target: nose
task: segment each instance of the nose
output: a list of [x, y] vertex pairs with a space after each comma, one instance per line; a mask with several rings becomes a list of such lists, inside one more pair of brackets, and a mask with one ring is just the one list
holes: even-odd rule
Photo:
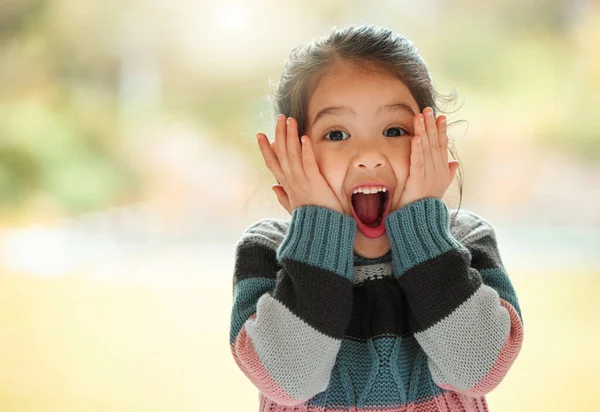
[[353, 162], [354, 167], [364, 169], [375, 169], [383, 167], [385, 164], [385, 157], [381, 151], [373, 148], [369, 148], [363, 147], [357, 153]]

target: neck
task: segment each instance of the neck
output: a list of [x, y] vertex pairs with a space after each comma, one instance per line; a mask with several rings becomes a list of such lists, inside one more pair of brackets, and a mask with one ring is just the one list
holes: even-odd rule
[[362, 257], [369, 258], [377, 258], [382, 256], [386, 254], [390, 249], [390, 244], [389, 237], [385, 234], [377, 239], [368, 238], [358, 231], [357, 231], [355, 236], [354, 249], [355, 253]]

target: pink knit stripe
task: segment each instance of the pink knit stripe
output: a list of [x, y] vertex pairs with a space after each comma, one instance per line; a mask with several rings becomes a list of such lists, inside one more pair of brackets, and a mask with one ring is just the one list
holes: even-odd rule
[[259, 412], [368, 412], [455, 412], [459, 411], [464, 412], [488, 412], [487, 402], [485, 397], [472, 397], [458, 393], [452, 392], [444, 392], [442, 394], [419, 403], [411, 403], [403, 405], [372, 406], [368, 406], [361, 408], [355, 406], [350, 408], [339, 405], [328, 405], [325, 407], [311, 406], [304, 404], [291, 408], [280, 405], [272, 401], [261, 393], [259, 398], [260, 402]]
[[[521, 321], [517, 312], [510, 303], [500, 298], [500, 302], [508, 311], [511, 322], [511, 329], [509, 335], [505, 341], [496, 361], [494, 365], [481, 381], [468, 391], [468, 394], [472, 396], [481, 396], [487, 394], [499, 384], [507, 373], [521, 349], [523, 341], [523, 329]], [[439, 385], [441, 388], [464, 393], [466, 392], [451, 385]]]
[[[250, 338], [247, 334], [245, 324], [231, 346], [232, 353], [237, 364], [242, 371], [254, 384], [259, 390], [267, 395], [281, 405], [297, 405], [300, 401], [287, 394], [272, 378], [261, 362]], [[257, 318], [255, 312], [249, 319]]]

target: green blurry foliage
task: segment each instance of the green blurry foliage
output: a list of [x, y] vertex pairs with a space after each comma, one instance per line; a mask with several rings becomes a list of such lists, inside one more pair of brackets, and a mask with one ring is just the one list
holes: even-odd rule
[[[106, 37], [89, 35], [90, 26], [84, 36], [78, 36], [76, 27], [85, 23], [66, 18], [62, 12], [69, 8], [69, 3], [40, 0], [7, 0], [0, 14], [0, 118], [0, 206], [17, 208], [24, 205], [29, 198], [38, 194], [50, 195], [68, 214], [108, 207], [131, 195], [139, 185], [138, 177], [119, 149], [123, 140], [118, 127], [116, 57], [101, 47]], [[110, 25], [102, 27], [102, 14], [98, 14], [95, 31], [110, 30]], [[88, 7], [94, 16], [94, 4], [90, 3]]]
[[97, 143], [103, 141], [102, 136], [94, 136], [94, 130], [86, 130], [75, 123], [69, 115], [56, 110], [51, 110], [38, 102], [24, 102], [10, 106], [0, 106], [3, 115], [0, 119], [0, 135], [7, 137], [0, 145], [0, 177], [2, 184], [1, 198], [3, 202], [18, 203], [24, 200], [29, 192], [40, 191], [50, 193], [70, 212], [77, 212], [110, 205], [123, 193], [135, 186], [136, 180], [135, 175], [117, 153], [110, 152], [108, 147]]
[[17, 205], [24, 201], [29, 194], [39, 186], [39, 172], [36, 160], [29, 150], [25, 147], [14, 146], [6, 147], [0, 146], [0, 188], [1, 199], [3, 203], [9, 203], [13, 205]]

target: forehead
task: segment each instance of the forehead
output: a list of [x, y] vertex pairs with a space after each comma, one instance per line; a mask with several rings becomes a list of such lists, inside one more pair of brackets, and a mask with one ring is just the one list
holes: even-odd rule
[[371, 73], [360, 70], [349, 65], [342, 66], [338, 65], [330, 69], [315, 82], [308, 103], [309, 122], [313, 119], [317, 111], [326, 106], [334, 104], [352, 107], [359, 111], [372, 109], [374, 112], [379, 106], [390, 103], [404, 103], [413, 108], [414, 112], [419, 112], [419, 107], [407, 86], [400, 80], [387, 74]]

